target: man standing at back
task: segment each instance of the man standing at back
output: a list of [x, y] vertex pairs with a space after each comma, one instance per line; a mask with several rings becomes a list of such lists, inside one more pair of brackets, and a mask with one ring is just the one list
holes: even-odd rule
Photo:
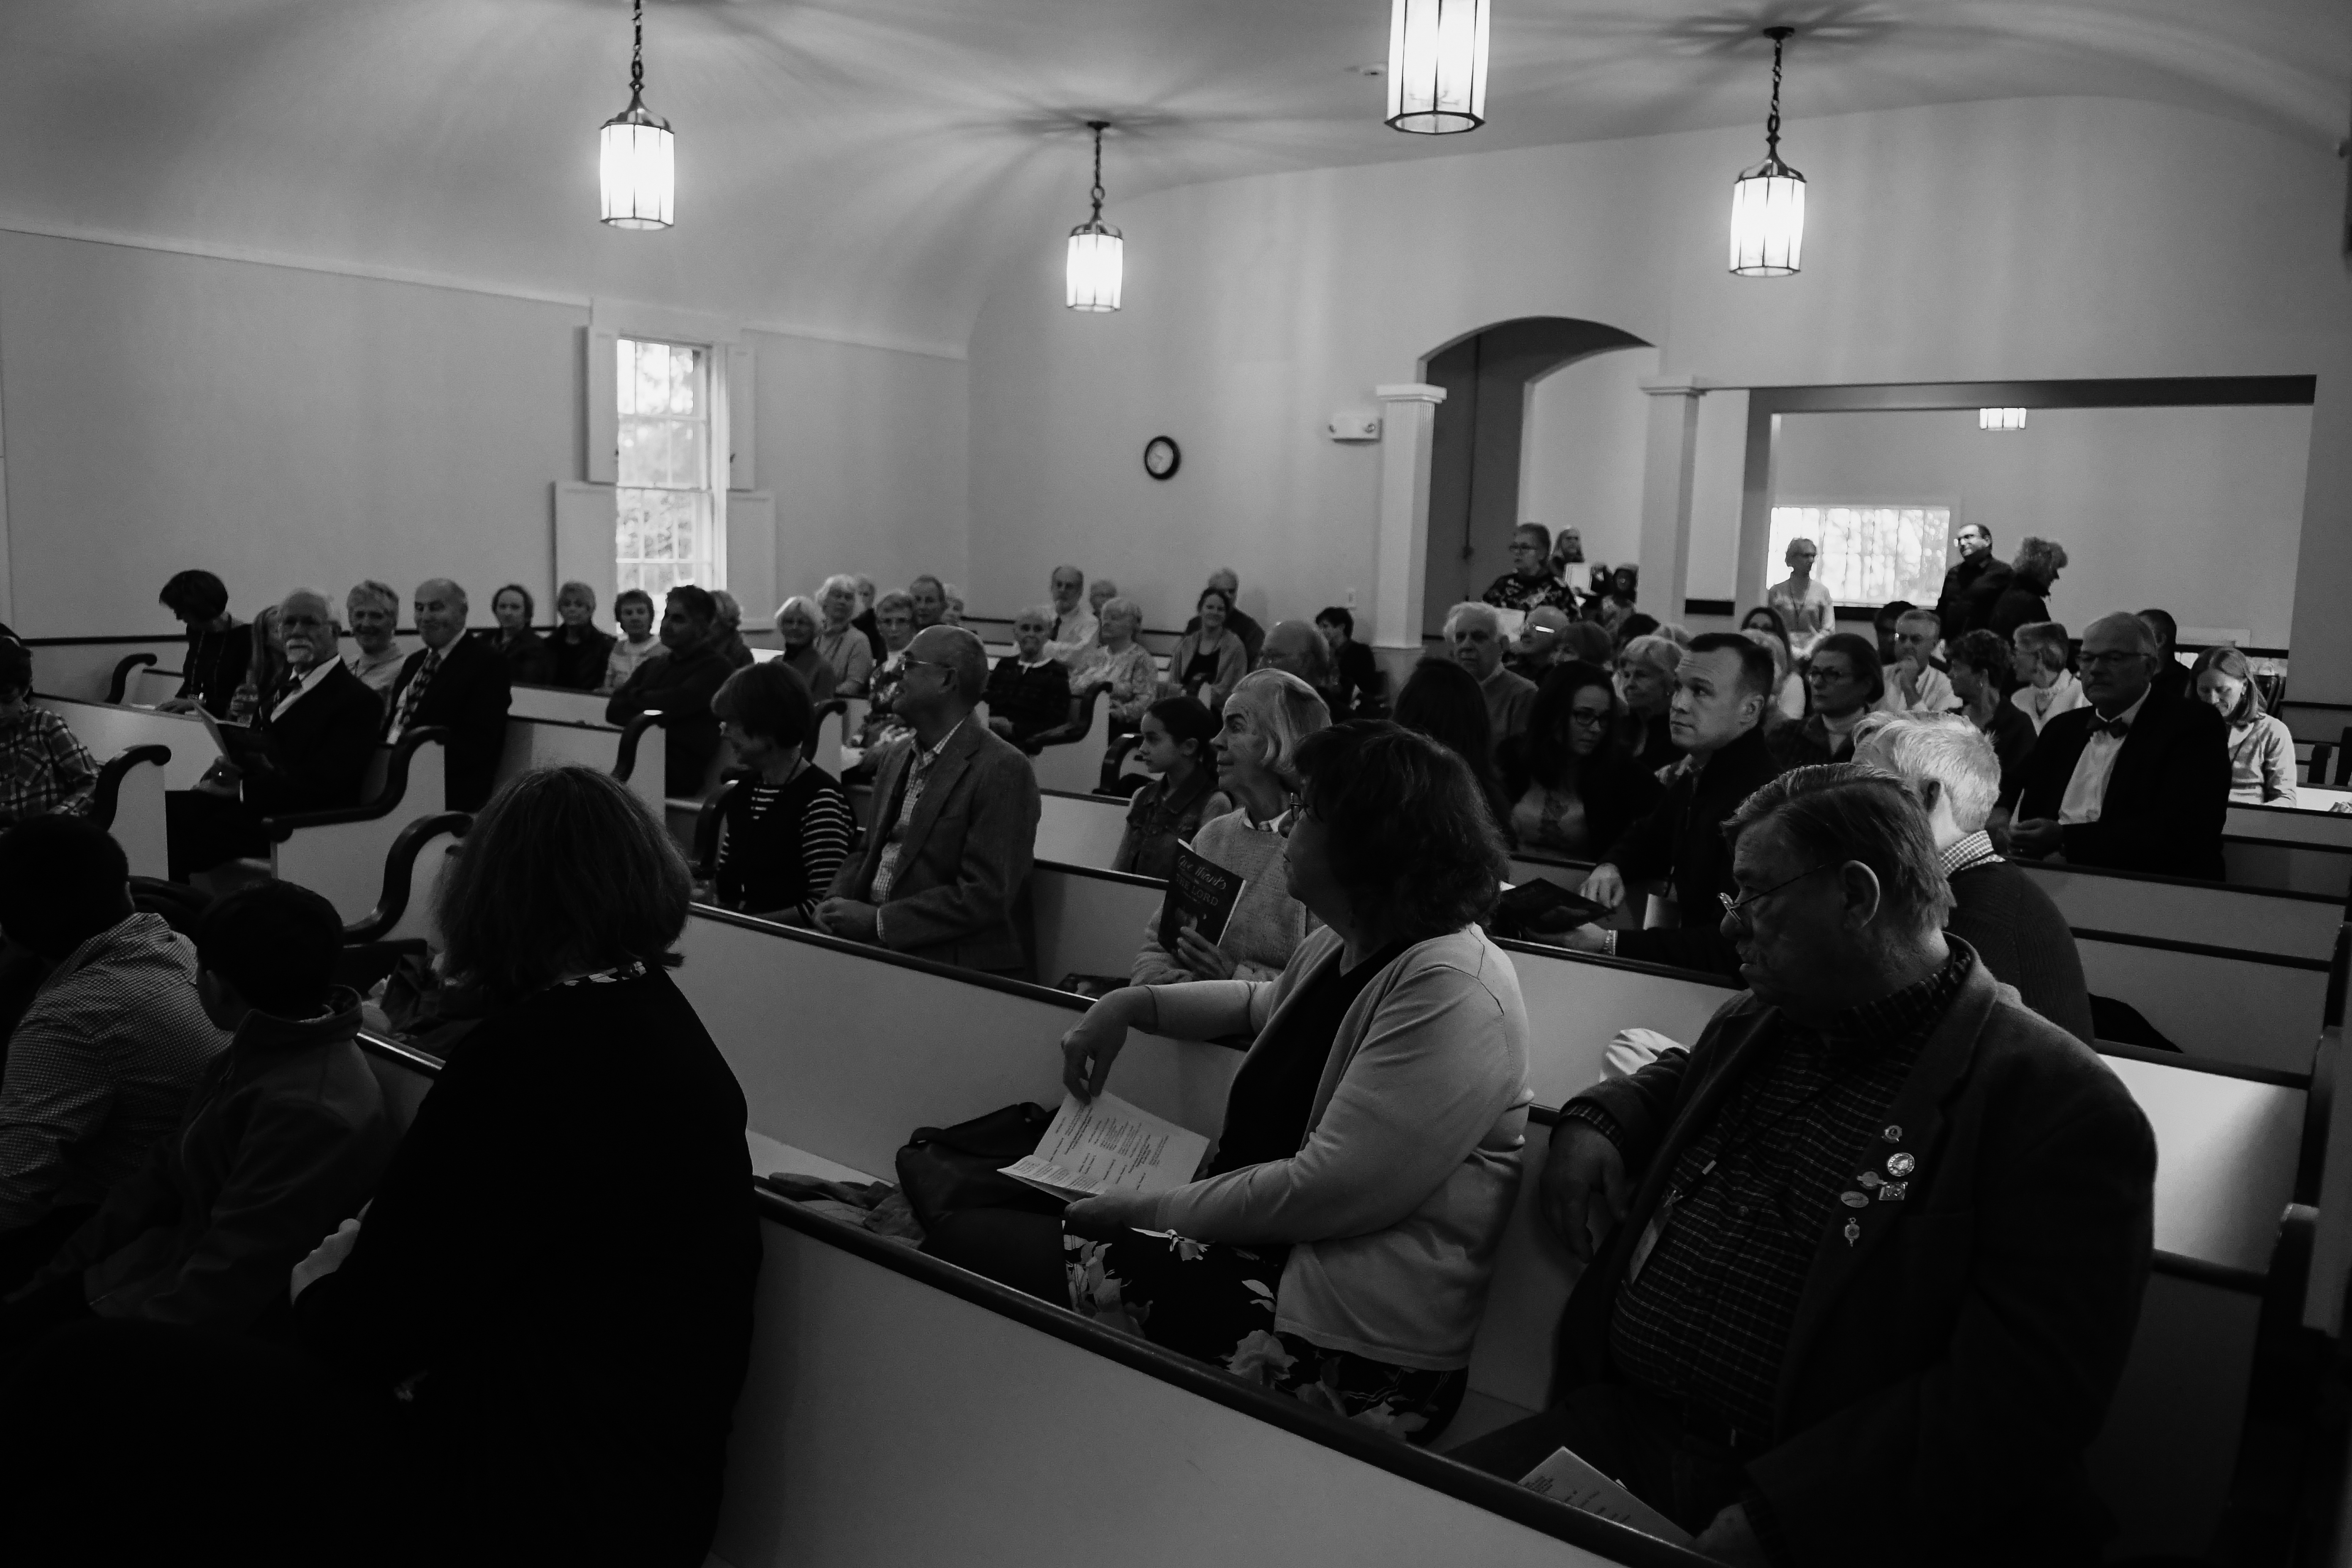
[[1689, 757], [1659, 805], [1623, 833], [1581, 887], [1583, 897], [1613, 909], [1624, 902], [1630, 881], [1665, 878], [1674, 886], [1680, 926], [1625, 931], [1581, 926], [1559, 939], [1570, 947], [1702, 971], [1737, 973], [1738, 955], [1719, 927], [1717, 897], [1731, 888], [1730, 858], [1720, 827], [1748, 796], [1778, 773], [1761, 723], [1773, 694], [1775, 665], [1768, 650], [1738, 634], [1710, 633], [1696, 637], [1677, 666], [1669, 727], [1671, 741]]
[[919, 633], [907, 650], [896, 711], [914, 731], [911, 737], [885, 750], [876, 771], [873, 826], [863, 852], [842, 864], [827, 899], [814, 911], [818, 926], [837, 936], [961, 967], [1024, 976], [1028, 963], [1012, 912], [1032, 866], [1041, 802], [1034, 771], [1020, 751], [971, 719], [989, 674], [980, 639], [961, 628], [934, 627]]
[[1973, 603], [1987, 613], [2008, 582], [2011, 569], [1994, 556], [1990, 531], [1980, 523], [1965, 523], [1954, 536], [1960, 558], [1948, 568], [1935, 608], [1944, 639], [1951, 642], [1976, 625], [1971, 619]]
[[2221, 841], [2228, 810], [2231, 773], [2226, 721], [2208, 705], [2152, 689], [2160, 658], [2157, 640], [2142, 618], [2119, 612], [2095, 621], [2084, 635], [2079, 662], [2086, 706], [2050, 718], [2021, 767], [2009, 837], [2012, 853], [2035, 859], [2059, 855], [2071, 864], [2215, 880], [2225, 877]]
[[489, 642], [464, 637], [468, 605], [464, 589], [449, 579], [432, 579], [418, 585], [414, 605], [415, 622], [423, 647], [405, 660], [389, 698], [384, 740], [396, 743], [410, 729], [438, 726], [450, 731], [445, 763], [446, 802], [450, 810], [476, 812], [487, 802], [503, 749], [511, 690], [508, 664]]
[[197, 994], [195, 951], [159, 916], [133, 911], [124, 852], [105, 831], [82, 819], [47, 816], [0, 835], [0, 931], [51, 966], [8, 1040], [5, 1072], [0, 1072], [0, 1293], [20, 1286], [177, 1124], [192, 1089], [227, 1040], [207, 1018]]

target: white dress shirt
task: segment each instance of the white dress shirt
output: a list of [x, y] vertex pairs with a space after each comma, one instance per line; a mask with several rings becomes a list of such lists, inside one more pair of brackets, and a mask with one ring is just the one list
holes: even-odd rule
[[[2116, 756], [2125, 738], [2099, 731], [2089, 738], [2080, 756], [2061, 801], [2059, 822], [2069, 826], [2097, 822], [2101, 817], [2105, 794]], [[2127, 726], [2135, 721], [2149, 695], [2146, 692], [2116, 718]], [[2094, 723], [2100, 722], [2095, 711]]]
[[1882, 710], [1893, 713], [1918, 713], [1939, 714], [1949, 710], [1957, 700], [1948, 675], [1931, 666], [1923, 671], [1917, 683], [1916, 699], [1906, 700], [1900, 687], [1902, 665], [1899, 661], [1883, 667], [1885, 690], [1876, 706]]
[[1051, 637], [1044, 646], [1043, 652], [1046, 658], [1058, 659], [1073, 665], [1097, 644], [1099, 627], [1098, 618], [1089, 607], [1083, 605], [1059, 617]]

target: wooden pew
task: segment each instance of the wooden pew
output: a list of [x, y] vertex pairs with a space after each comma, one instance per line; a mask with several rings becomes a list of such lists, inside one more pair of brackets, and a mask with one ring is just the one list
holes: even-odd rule
[[1073, 866], [1108, 868], [1124, 834], [1129, 801], [1088, 793], [1041, 788], [1041, 815], [1034, 848], [1036, 858]]
[[263, 817], [273, 842], [270, 874], [315, 890], [330, 901], [347, 923], [363, 918], [374, 907], [384, 865], [398, 835], [411, 821], [445, 813], [445, 728], [431, 726], [409, 730], [396, 744], [377, 747], [362, 788], [361, 804], [347, 807]]
[[2096, 868], [2019, 861], [2020, 865], [2053, 899], [2075, 933], [2109, 933], [2222, 946], [2252, 952], [2325, 960], [2330, 956], [2343, 913], [2343, 899], [2313, 892], [2256, 888]]
[[402, 828], [387, 854], [377, 903], [362, 917], [345, 925], [345, 945], [416, 942], [436, 952], [443, 945], [433, 919], [434, 901], [440, 883], [473, 819], [468, 813], [447, 812], [416, 818]]
[[520, 684], [512, 685], [509, 718], [538, 719], [604, 726], [610, 694], [580, 691], [574, 689]]
[[133, 747], [102, 763], [94, 787], [89, 820], [110, 834], [125, 852], [131, 876], [162, 879], [168, 875], [168, 840], [165, 814], [163, 776], [172, 753], [165, 746], [149, 744]]
[[1076, 794], [1090, 793], [1098, 779], [1107, 743], [1108, 706], [1102, 687], [1096, 687], [1086, 697], [1084, 706], [1087, 721], [1087, 730], [1076, 740], [1044, 747], [1031, 762], [1040, 788]]
[[162, 713], [64, 697], [36, 694], [34, 705], [58, 713], [94, 755], [108, 758], [144, 745], [162, 746], [171, 753], [163, 765], [163, 787], [168, 791], [192, 789], [220, 755], [200, 721], [191, 716]]
[[658, 815], [664, 806], [666, 735], [654, 715], [642, 716], [623, 727], [568, 721], [510, 717], [507, 723], [504, 747], [494, 778], [494, 788], [533, 767], [579, 763], [614, 774]]
[[2235, 884], [2315, 892], [2343, 900], [2352, 883], [2352, 816], [2273, 805], [2231, 805], [2222, 843], [2228, 880]]

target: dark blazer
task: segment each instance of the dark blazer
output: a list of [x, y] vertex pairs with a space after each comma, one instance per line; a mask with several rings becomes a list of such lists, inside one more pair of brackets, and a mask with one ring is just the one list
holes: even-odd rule
[[245, 770], [241, 799], [253, 812], [267, 815], [346, 807], [358, 804], [367, 768], [375, 750], [383, 710], [380, 699], [337, 658], [331, 672], [279, 718], [270, 719], [265, 707], [259, 727], [267, 747]]
[[1992, 601], [1981, 625], [2005, 637], [2011, 637], [2021, 625], [2048, 621], [2047, 590], [2013, 574]]
[[1719, 932], [1721, 909], [1717, 894], [1733, 891], [1730, 853], [1721, 836], [1720, 826], [1748, 796], [1780, 772], [1759, 727], [1715, 753], [1701, 769], [1676, 776], [1660, 804], [1620, 836], [1603, 858], [1630, 880], [1671, 877], [1682, 922], [1678, 928], [1621, 931], [1616, 940], [1617, 955], [1697, 970], [1738, 974], [1737, 952]]
[[1956, 903], [1947, 920], [1947, 932], [1967, 942], [1996, 978], [2016, 989], [2026, 1005], [2089, 1045], [2096, 1037], [2080, 953], [2064, 916], [2033, 876], [2010, 861], [1997, 859], [1955, 873], [1948, 879]]
[[[441, 666], [425, 692], [410, 727], [437, 725], [451, 731], [446, 763], [446, 800], [451, 810], [476, 812], [488, 801], [504, 746], [507, 715], [512, 700], [508, 663], [494, 647], [478, 638], [460, 637], [446, 650]], [[422, 648], [407, 658], [383, 709], [386, 730], [398, 716], [406, 689], [428, 655]]]
[[538, 633], [526, 627], [508, 641], [502, 630], [495, 628], [470, 634], [496, 650], [507, 662], [510, 684], [556, 685], [554, 662], [547, 642]]
[[[1952, 574], [1963, 572], [1966, 567], [1955, 567], [1948, 576], [1945, 590], [1937, 605], [1942, 622], [1942, 634], [1948, 643], [1967, 630], [1990, 628], [1994, 610], [2001, 595], [2011, 585], [2015, 571], [2009, 563], [1988, 559], [1984, 564], [1964, 580], [1957, 596], [1953, 593]], [[1958, 620], [1943, 618], [1948, 611]]]
[[[2098, 822], [2064, 827], [2061, 851], [2070, 863], [2213, 880], [2225, 877], [2221, 840], [2226, 820], [2231, 776], [2225, 721], [2208, 705], [2150, 692], [2122, 743], [2108, 779]], [[2050, 719], [2019, 772], [2014, 817], [2056, 819], [2068, 784], [2088, 741], [2096, 710], [2086, 706]]]
[[[2126, 1363], [2151, 1256], [2155, 1144], [2150, 1128], [2119, 1079], [2086, 1047], [2029, 1010], [1978, 964], [1927, 1042], [1886, 1120], [1900, 1140], [1853, 1152], [1874, 1165], [1899, 1148], [1917, 1160], [1906, 1201], [1837, 1209], [1821, 1236], [1779, 1375], [1772, 1447], [1747, 1465], [1795, 1560], [1811, 1565], [2094, 1562], [2107, 1523], [2083, 1465]], [[1637, 1184], [1630, 1208], [1572, 1291], [1559, 1328], [1556, 1398], [1613, 1379], [1609, 1324], [1633, 1248], [1657, 1210], [1680, 1152], [1717, 1115], [1746, 1070], [1769, 1050], [1778, 1011], [1744, 993], [1720, 1009], [1687, 1056], [1670, 1052], [1634, 1075], [1586, 1091], [1622, 1129], [1628, 1169]], [[1842, 1232], [1850, 1215], [1863, 1227], [1851, 1245]]]
[[[979, 970], [1018, 973], [1028, 962], [1013, 911], [1031, 870], [1040, 812], [1040, 792], [1030, 763], [1016, 748], [967, 716], [934, 763], [905, 835], [881, 921], [883, 946], [918, 957]], [[918, 744], [910, 738], [886, 748], [877, 763], [871, 826], [863, 852], [844, 862], [832, 885], [831, 896], [869, 902], [874, 876], [901, 803]]]

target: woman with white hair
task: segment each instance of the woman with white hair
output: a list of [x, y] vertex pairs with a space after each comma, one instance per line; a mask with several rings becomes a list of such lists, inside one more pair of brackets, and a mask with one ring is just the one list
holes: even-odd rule
[[820, 618], [813, 647], [833, 673], [833, 695], [847, 698], [866, 696], [875, 660], [873, 644], [855, 621], [859, 603], [858, 580], [847, 574], [837, 574], [824, 579], [815, 596]]
[[1280, 974], [1313, 923], [1305, 905], [1289, 893], [1284, 851], [1299, 782], [1294, 760], [1303, 741], [1330, 725], [1328, 706], [1307, 683], [1282, 671], [1266, 669], [1243, 676], [1226, 700], [1214, 746], [1217, 787], [1236, 803], [1235, 810], [1202, 825], [1192, 848], [1213, 863], [1244, 879], [1245, 885], [1219, 940], [1213, 944], [1189, 928], [1181, 931], [1172, 952], [1160, 942], [1157, 913], [1149, 923], [1130, 973], [1131, 984], [1164, 984], [1193, 980], [1270, 980]]
[[815, 643], [822, 613], [815, 601], [803, 595], [790, 597], [775, 611], [774, 623], [783, 647], [780, 662], [795, 670], [807, 685], [814, 702], [823, 703], [836, 693], [834, 667], [817, 650]]
[[1633, 637], [1617, 655], [1614, 670], [1617, 692], [1625, 706], [1628, 754], [1653, 771], [1678, 761], [1681, 753], [1672, 745], [1669, 730], [1670, 709], [1684, 648], [1662, 636]]
[[1136, 601], [1120, 595], [1107, 599], [1099, 608], [1097, 640], [1072, 669], [1072, 689], [1081, 691], [1093, 685], [1104, 685], [1109, 731], [1114, 734], [1134, 732], [1145, 710], [1159, 696], [1159, 674], [1151, 653], [1138, 641], [1142, 613]]
[[1991, 740], [1964, 715], [1867, 714], [1853, 731], [1853, 761], [1897, 775], [1916, 793], [1927, 815], [1936, 847], [1954, 898], [1945, 929], [1972, 947], [1996, 979], [2016, 988], [2026, 1005], [2088, 1045], [2095, 1033], [2080, 957], [2064, 916], [2033, 878], [1998, 853], [1985, 826], [2000, 795], [2001, 768]]

